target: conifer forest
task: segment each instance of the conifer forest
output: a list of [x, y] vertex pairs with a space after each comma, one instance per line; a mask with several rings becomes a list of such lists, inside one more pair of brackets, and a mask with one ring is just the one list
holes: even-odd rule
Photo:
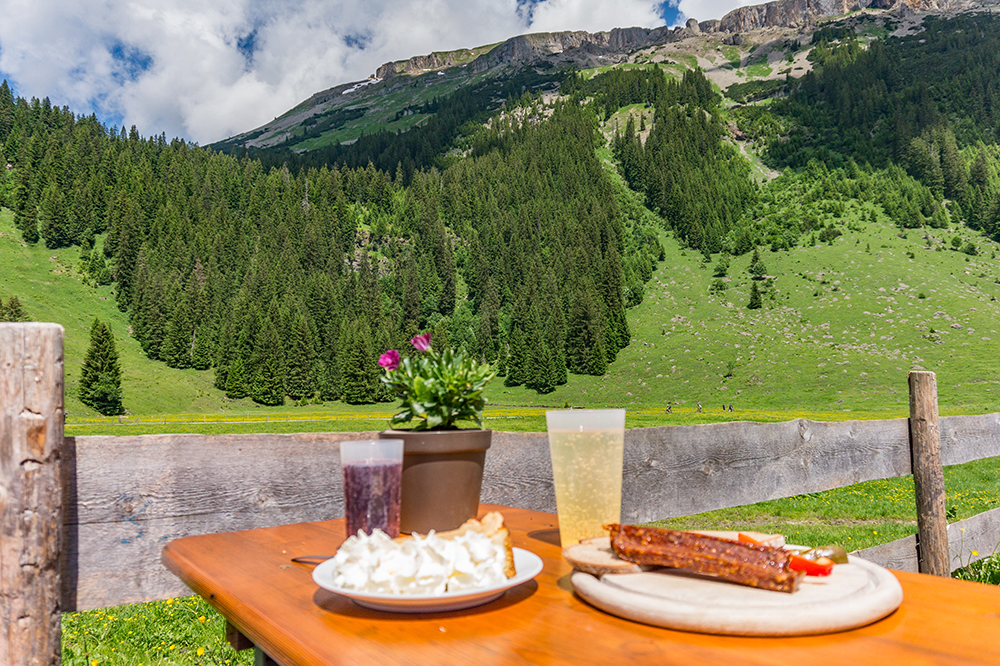
[[[402, 134], [374, 134], [351, 145], [303, 156], [277, 148], [255, 152], [219, 150], [113, 128], [44, 100], [16, 98], [5, 81], [0, 88], [1, 205], [12, 210], [23, 241], [52, 248], [79, 247], [80, 270], [90, 284], [109, 285], [146, 355], [171, 367], [211, 370], [217, 390], [266, 405], [322, 399], [358, 404], [390, 400], [379, 380], [378, 354], [429, 330], [437, 347], [452, 346], [495, 366], [505, 384], [547, 393], [575, 374], [602, 375], [631, 338], [625, 310], [642, 302], [668, 232], [708, 260], [831, 240], [839, 231], [795, 203], [832, 195], [862, 201], [903, 229], [965, 224], [1000, 242], [1000, 152], [996, 135], [1000, 113], [1000, 32], [997, 18], [975, 13], [929, 20], [933, 26], [917, 38], [882, 37], [863, 49], [851, 33], [819, 34], [812, 72], [782, 81], [769, 104], [728, 104], [698, 68], [676, 76], [656, 65], [609, 69], [590, 77], [568, 68], [434, 101], [437, 121]], [[602, 166], [596, 149], [604, 146], [607, 119], [630, 104], [652, 112], [650, 128], [632, 120], [612, 130], [609, 145], [618, 174]], [[763, 183], [730, 139], [731, 126], [758, 142], [764, 162], [785, 175]]]

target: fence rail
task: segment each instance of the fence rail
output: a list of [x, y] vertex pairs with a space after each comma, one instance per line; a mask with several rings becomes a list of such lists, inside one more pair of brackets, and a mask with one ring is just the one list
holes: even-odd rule
[[[65, 424], [68, 427], [94, 425], [116, 426], [169, 424], [174, 425], [190, 425], [220, 423], [262, 423], [348, 421], [388, 421], [395, 412], [389, 411], [368, 412], [347, 410], [340, 412], [313, 411], [262, 413], [245, 412], [239, 413], [205, 413], [84, 417], [67, 417]], [[728, 411], [679, 406], [670, 408], [650, 407], [626, 409], [627, 415], [632, 416], [669, 418], [673, 417], [716, 413], [735, 416], [752, 417], [755, 421], [787, 419], [795, 414], [756, 409], [736, 409], [732, 412]], [[542, 407], [506, 407], [486, 408], [483, 417], [485, 421], [539, 417], [544, 417], [547, 410], [565, 408], [561, 406]], [[843, 417], [844, 413], [831, 413], [822, 415], [831, 418]], [[808, 418], [816, 418], [817, 414], [809, 414]]]
[[[60, 612], [164, 598], [186, 593], [186, 588], [159, 564], [160, 550], [168, 540], [190, 535], [336, 518], [343, 516], [339, 442], [373, 436], [374, 432], [223, 435], [171, 435], [63, 437], [62, 327], [43, 324], [0, 324], [0, 628], [0, 665], [59, 662]], [[1000, 510], [992, 510], [945, 528], [943, 485], [936, 486], [941, 466], [1000, 455], [1000, 414], [938, 418], [933, 373], [910, 373], [911, 382], [930, 382], [923, 405], [911, 398], [911, 418], [831, 423], [799, 419], [782, 423], [739, 422], [632, 429], [626, 431], [622, 520], [632, 522], [685, 515], [913, 473], [916, 468], [928, 473], [917, 506], [943, 533], [944, 573], [993, 552], [1000, 537]], [[482, 497], [484, 502], [555, 512], [555, 500], [546, 434], [496, 432], [487, 458]], [[928, 549], [923, 523], [920, 535], [869, 549], [861, 554], [879, 563], [901, 569], [927, 571]], [[913, 454], [923, 446], [930, 456]]]

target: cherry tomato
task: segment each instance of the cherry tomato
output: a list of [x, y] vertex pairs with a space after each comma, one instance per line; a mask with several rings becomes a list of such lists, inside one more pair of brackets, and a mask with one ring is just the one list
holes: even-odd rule
[[792, 553], [789, 567], [793, 570], [805, 572], [808, 576], [826, 576], [831, 574], [835, 564], [833, 560], [825, 557], [821, 557], [815, 560], [809, 560]]

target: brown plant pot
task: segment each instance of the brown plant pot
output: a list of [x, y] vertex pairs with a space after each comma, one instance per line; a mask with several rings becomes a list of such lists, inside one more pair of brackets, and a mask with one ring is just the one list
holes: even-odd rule
[[404, 455], [402, 476], [400, 532], [426, 534], [429, 530], [442, 531], [455, 529], [467, 520], [477, 516], [482, 482], [486, 450], [490, 447], [492, 431], [475, 429], [431, 431], [407, 431], [389, 429], [378, 434], [382, 439], [402, 439], [404, 443]]

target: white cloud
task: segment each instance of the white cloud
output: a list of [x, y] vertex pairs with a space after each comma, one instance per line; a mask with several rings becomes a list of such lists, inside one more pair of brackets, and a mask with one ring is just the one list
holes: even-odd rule
[[[479, 46], [527, 32], [567, 30], [599, 31], [619, 27], [663, 25], [655, 2], [648, 0], [539, 0], [520, 9], [514, 0], [243, 0], [0, 0], [0, 76], [8, 78], [19, 96], [49, 97], [54, 104], [137, 127], [143, 136], [165, 133], [207, 143], [262, 125], [319, 90], [368, 77], [380, 64], [434, 51]], [[253, 42], [252, 58], [239, 46]], [[688, 13], [684, 5], [698, 0], [681, 0], [681, 12]]]
[[679, 0], [677, 5], [679, 13], [686, 19], [693, 18], [702, 21], [713, 19], [720, 19], [726, 14], [739, 7], [760, 4], [770, 0]]
[[655, 27], [663, 24], [656, 4], [639, 2], [580, 2], [573, 0], [550, 0], [536, 5], [533, 15], [532, 31], [584, 30], [591, 32], [618, 27]]

